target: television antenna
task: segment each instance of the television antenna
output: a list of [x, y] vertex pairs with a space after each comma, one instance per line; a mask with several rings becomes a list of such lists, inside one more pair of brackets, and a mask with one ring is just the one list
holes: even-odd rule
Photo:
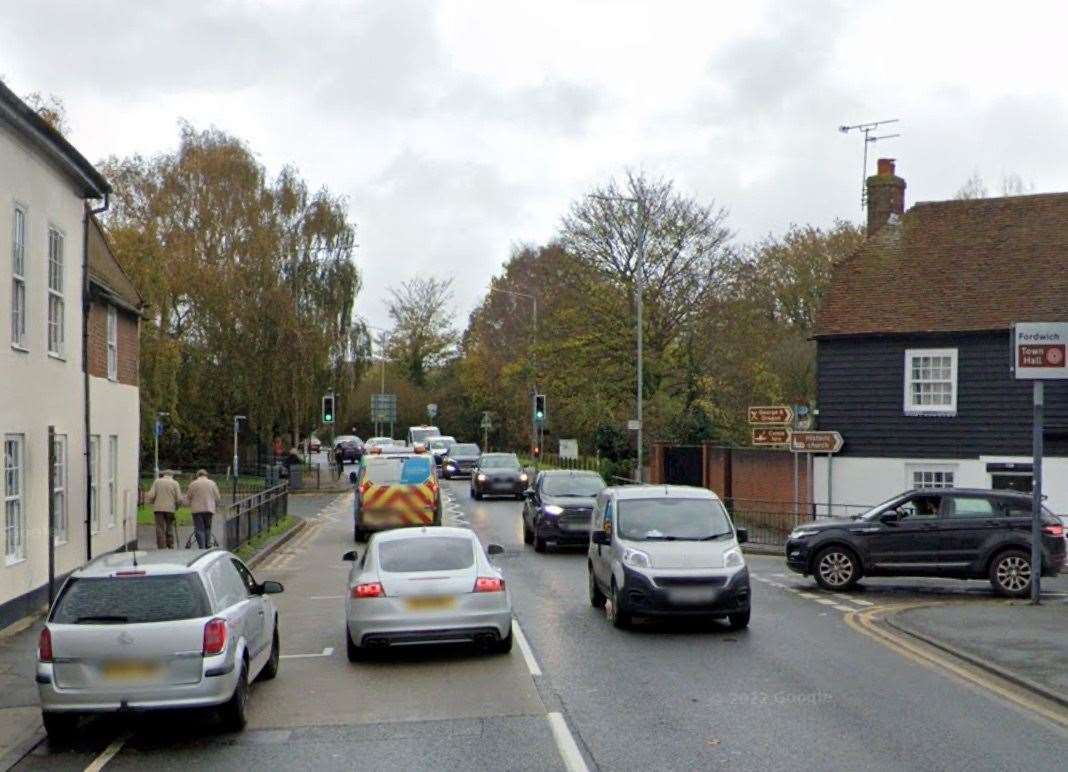
[[862, 170], [861, 201], [861, 210], [865, 208], [867, 202], [866, 197], [866, 188], [868, 149], [869, 144], [886, 139], [900, 137], [899, 133], [876, 135], [872, 134], [879, 130], [880, 126], [899, 122], [899, 118], [883, 120], [853, 125], [839, 125], [839, 132], [846, 133], [857, 131], [862, 132], [864, 136]]

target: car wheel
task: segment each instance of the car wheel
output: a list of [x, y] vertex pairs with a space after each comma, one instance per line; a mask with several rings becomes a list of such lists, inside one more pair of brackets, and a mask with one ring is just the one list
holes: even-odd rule
[[825, 589], [833, 591], [844, 591], [853, 586], [860, 579], [860, 567], [859, 562], [854, 553], [847, 548], [834, 545], [822, 549], [817, 555], [813, 563], [813, 575], [819, 585]]
[[607, 601], [605, 606], [607, 619], [618, 629], [624, 630], [629, 628], [632, 620], [631, 615], [622, 608], [619, 591], [613, 578], [611, 589], [611, 596]]
[[597, 585], [592, 566], [588, 566], [588, 588], [590, 604], [594, 608], [601, 609], [605, 607], [607, 598]]
[[477, 490], [473, 490], [472, 494], [475, 500], [482, 500], [483, 496], [483, 494]]
[[527, 525], [525, 518], [523, 520], [523, 540], [525, 544], [532, 544], [533, 540], [533, 533]]
[[532, 542], [535, 552], [540, 553], [545, 553], [547, 550], [547, 546], [545, 541], [539, 534], [536, 528], [534, 528], [532, 536]]
[[246, 709], [249, 689], [247, 664], [242, 662], [234, 692], [229, 701], [220, 708], [220, 717], [225, 728], [230, 731], [240, 731], [244, 729], [247, 723]]
[[72, 713], [42, 712], [42, 722], [50, 744], [57, 746], [67, 744], [72, 740], [76, 730], [79, 716]]
[[273, 635], [271, 651], [268, 661], [258, 676], [259, 680], [265, 681], [274, 679], [277, 675], [279, 669], [280, 659], [280, 647], [278, 630], [276, 625]]
[[1031, 591], [1032, 573], [1031, 558], [1030, 554], [1022, 550], [1005, 550], [998, 554], [991, 563], [989, 574], [989, 578], [995, 592], [1000, 595], [1008, 597], [1019, 598], [1028, 597]]
[[750, 622], [751, 614], [751, 609], [747, 609], [744, 611], [728, 615], [728, 625], [731, 630], [739, 630], [747, 628]]
[[512, 649], [514, 636], [510, 627], [507, 636], [494, 643], [493, 650], [494, 652], [500, 654], [508, 654]]
[[350, 632], [346, 624], [345, 633], [347, 658], [350, 663], [355, 663], [363, 661], [367, 659], [367, 651], [359, 646], [352, 640]]

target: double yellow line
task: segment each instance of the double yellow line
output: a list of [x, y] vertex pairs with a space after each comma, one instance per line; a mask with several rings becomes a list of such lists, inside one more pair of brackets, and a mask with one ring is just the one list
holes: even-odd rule
[[1068, 710], [1054, 702], [1037, 695], [1021, 686], [978, 667], [957, 659], [935, 647], [892, 629], [883, 620], [886, 616], [909, 609], [945, 605], [944, 603], [918, 602], [874, 607], [850, 613], [845, 616], [846, 623], [857, 632], [879, 642], [904, 657], [923, 666], [939, 670], [970, 685], [990, 692], [1018, 707], [1051, 722], [1061, 729], [1068, 730]]

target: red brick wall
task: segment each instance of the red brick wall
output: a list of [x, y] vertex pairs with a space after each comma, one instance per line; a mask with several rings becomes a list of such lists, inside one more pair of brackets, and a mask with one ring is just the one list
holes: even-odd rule
[[[135, 386], [139, 385], [139, 330], [137, 317], [120, 309], [117, 312], [118, 330], [118, 382]], [[87, 367], [89, 374], [96, 377], [107, 378], [107, 306], [95, 301], [90, 307], [88, 326], [89, 333]]]
[[[794, 458], [792, 453], [783, 450], [732, 449], [732, 491], [735, 502], [748, 501], [760, 504], [761, 511], [773, 512], [792, 512], [794, 491]], [[802, 502], [806, 501], [808, 487], [806, 458], [799, 454], [798, 463], [799, 497]]]
[[704, 448], [705, 458], [705, 486], [713, 491], [722, 498], [731, 496], [730, 485], [731, 450], [728, 448], [718, 447], [706, 444]]

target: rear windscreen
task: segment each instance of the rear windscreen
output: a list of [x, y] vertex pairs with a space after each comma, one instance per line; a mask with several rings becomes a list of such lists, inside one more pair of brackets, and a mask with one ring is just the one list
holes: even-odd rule
[[391, 458], [373, 459], [367, 462], [364, 480], [376, 485], [403, 484], [420, 484], [426, 481], [431, 475], [431, 463], [429, 457], [421, 457], [407, 458]]
[[73, 578], [68, 581], [58, 601], [52, 618], [53, 622], [64, 624], [151, 623], [203, 617], [211, 613], [203, 586], [197, 574], [187, 574], [125, 577]]
[[463, 570], [472, 566], [474, 561], [474, 546], [471, 540], [466, 538], [436, 536], [393, 540], [378, 544], [378, 557], [381, 570], [392, 573]]
[[430, 459], [426, 457], [410, 458], [405, 460], [401, 474], [401, 484], [420, 484], [427, 480], [431, 473]]

